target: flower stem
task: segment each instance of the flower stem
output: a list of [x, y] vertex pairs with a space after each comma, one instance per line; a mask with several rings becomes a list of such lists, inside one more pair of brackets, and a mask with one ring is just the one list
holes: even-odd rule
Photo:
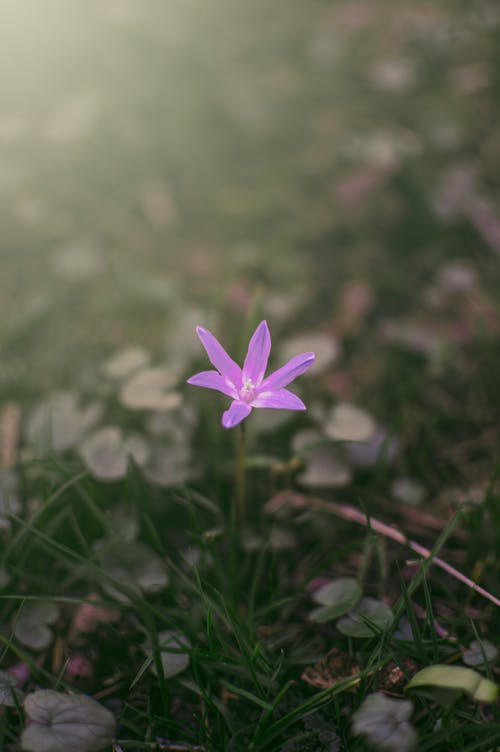
[[236, 496], [236, 513], [239, 524], [245, 520], [246, 507], [246, 471], [245, 467], [246, 455], [246, 438], [244, 425], [240, 423], [240, 429], [238, 433], [238, 454], [236, 468], [235, 486]]

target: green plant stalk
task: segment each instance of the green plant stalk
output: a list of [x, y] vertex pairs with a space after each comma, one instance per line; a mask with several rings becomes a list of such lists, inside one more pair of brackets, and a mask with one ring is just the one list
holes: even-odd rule
[[244, 424], [240, 424], [240, 429], [238, 433], [238, 439], [237, 458], [235, 480], [236, 516], [237, 522], [241, 524], [245, 520], [246, 514], [246, 437]]

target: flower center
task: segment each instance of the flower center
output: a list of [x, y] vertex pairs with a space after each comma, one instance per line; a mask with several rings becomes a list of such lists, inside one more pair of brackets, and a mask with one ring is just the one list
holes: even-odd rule
[[243, 385], [240, 391], [240, 397], [242, 401], [249, 402], [254, 398], [255, 386], [252, 380], [248, 378], [243, 378]]

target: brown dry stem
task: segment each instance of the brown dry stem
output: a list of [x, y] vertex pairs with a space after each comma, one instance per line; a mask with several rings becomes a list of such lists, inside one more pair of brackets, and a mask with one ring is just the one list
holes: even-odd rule
[[[296, 509], [314, 509], [334, 515], [350, 522], [354, 522], [370, 529], [410, 549], [426, 560], [432, 556], [432, 552], [418, 543], [409, 539], [399, 530], [372, 517], [368, 518], [364, 513], [350, 505], [308, 496], [284, 489], [274, 496], [265, 506], [265, 512], [273, 514], [287, 504]], [[500, 599], [489, 592], [439, 557], [433, 555], [432, 562], [439, 567], [477, 593], [500, 608]]]

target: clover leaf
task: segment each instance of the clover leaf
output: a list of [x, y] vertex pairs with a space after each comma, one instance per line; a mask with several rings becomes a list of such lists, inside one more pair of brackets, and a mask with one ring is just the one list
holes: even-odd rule
[[360, 600], [362, 595], [362, 591], [358, 582], [353, 578], [345, 577], [330, 581], [314, 592], [312, 596], [315, 601], [320, 604], [320, 608], [315, 609], [311, 614], [309, 618], [313, 621], [321, 623], [336, 619], [352, 610]]
[[389, 606], [382, 602], [370, 597], [364, 597], [348, 615], [340, 619], [337, 623], [338, 629], [344, 634], [351, 637], [369, 638], [376, 634], [377, 629], [383, 630], [391, 625], [393, 618], [393, 613]]

